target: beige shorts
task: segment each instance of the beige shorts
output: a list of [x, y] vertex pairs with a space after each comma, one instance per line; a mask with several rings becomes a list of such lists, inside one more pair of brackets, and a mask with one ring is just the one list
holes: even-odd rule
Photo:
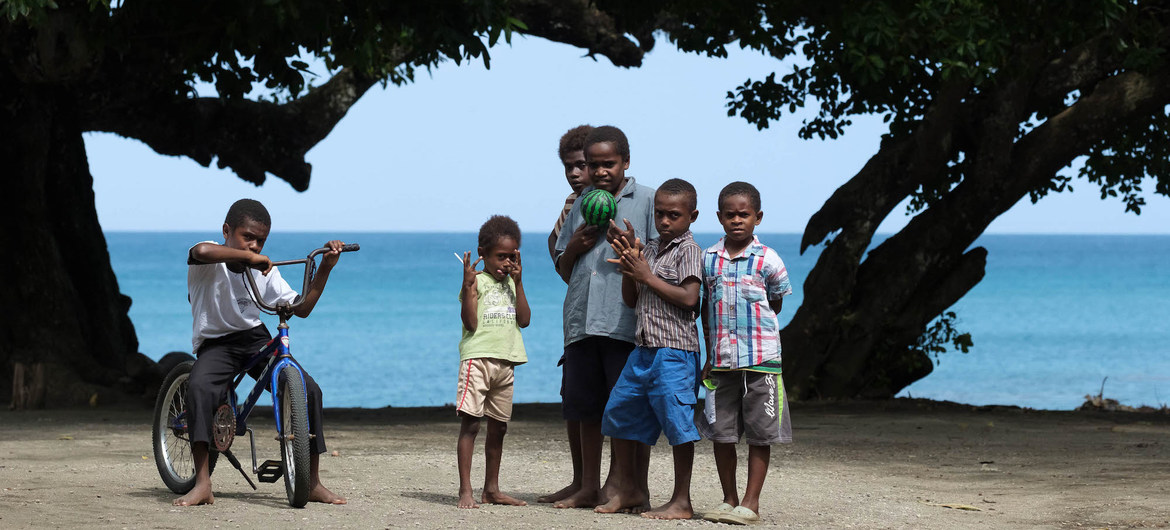
[[456, 410], [473, 417], [481, 417], [486, 416], [502, 422], [510, 421], [512, 410], [514, 371], [512, 362], [489, 358], [476, 358], [460, 362], [460, 366], [456, 404]]

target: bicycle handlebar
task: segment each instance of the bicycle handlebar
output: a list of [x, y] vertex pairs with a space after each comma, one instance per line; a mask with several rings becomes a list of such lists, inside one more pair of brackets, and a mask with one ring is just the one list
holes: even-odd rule
[[[279, 303], [275, 306], [266, 303], [260, 293], [253, 275], [249, 273], [245, 274], [254, 302], [262, 309], [271, 312], [279, 313], [283, 318], [294, 313], [304, 300], [303, 293], [307, 292], [312, 279], [315, 266], [310, 266], [316, 256], [331, 251], [327, 246], [313, 250], [305, 259], [272, 262], [273, 267], [288, 265], [302, 264], [306, 265], [303, 283], [299, 294], [292, 304]], [[360, 250], [360, 245], [355, 243], [343, 245], [341, 252], [352, 252]]]

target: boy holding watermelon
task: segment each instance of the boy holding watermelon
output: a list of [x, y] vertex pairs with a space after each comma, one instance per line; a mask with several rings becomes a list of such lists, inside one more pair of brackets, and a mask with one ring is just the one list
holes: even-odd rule
[[[566, 421], [580, 423], [582, 474], [580, 487], [553, 505], [560, 508], [596, 506], [609, 500], [600, 483], [600, 466], [602, 442], [601, 420], [609, 395], [634, 347], [635, 319], [633, 311], [622, 302], [622, 276], [616, 267], [605, 260], [617, 257], [609, 244], [599, 244], [602, 226], [586, 224], [582, 209], [583, 195], [572, 207], [554, 249], [554, 263], [558, 272], [568, 285], [563, 311], [565, 354], [563, 377], [562, 413]], [[618, 238], [647, 240], [652, 237], [654, 189], [635, 183], [635, 179], [624, 174], [630, 163], [630, 152], [627, 138], [620, 129], [610, 126], [593, 128], [586, 139], [584, 151], [588, 176], [592, 186], [582, 190], [584, 195], [595, 189], [605, 190], [616, 198], [616, 218], [627, 221], [624, 231], [611, 224], [604, 235], [610, 243]]]

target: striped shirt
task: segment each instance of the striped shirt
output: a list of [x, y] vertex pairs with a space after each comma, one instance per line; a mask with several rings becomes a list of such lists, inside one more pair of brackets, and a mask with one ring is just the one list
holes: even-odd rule
[[571, 192], [566, 198], [564, 206], [554, 226], [553, 232], [554, 240], [560, 236], [564, 223], [567, 218], [578, 195], [576, 192]]
[[781, 350], [778, 321], [768, 302], [790, 294], [792, 290], [785, 265], [776, 252], [760, 243], [754, 236], [752, 241], [740, 256], [731, 258], [725, 249], [723, 239], [706, 250], [703, 257], [704, 288], [707, 299], [707, 321], [712, 333], [707, 339], [712, 364], [717, 368], [742, 369], [765, 364], [774, 365], [781, 359]]
[[[638, 299], [635, 310], [637, 316], [636, 345], [654, 348], [666, 347], [695, 352], [700, 352], [698, 331], [695, 321], [697, 316], [696, 307], [681, 308], [663, 299], [646, 285], [639, 285]], [[685, 280], [692, 277], [702, 282], [702, 250], [694, 240], [690, 230], [666, 243], [663, 251], [659, 253], [660, 238], [652, 239], [646, 246], [643, 252], [654, 275], [672, 285], [680, 285]]]
[[555, 246], [563, 227], [565, 221], [578, 195], [575, 191], [567, 196], [565, 204], [556, 222], [548, 240], [548, 249], [551, 257], [555, 264], [556, 255]]

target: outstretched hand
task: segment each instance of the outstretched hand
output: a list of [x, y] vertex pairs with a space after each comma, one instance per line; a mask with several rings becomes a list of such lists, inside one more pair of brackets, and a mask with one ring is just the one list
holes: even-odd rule
[[618, 264], [622, 274], [638, 282], [645, 283], [651, 275], [651, 269], [641, 250], [640, 240], [635, 237], [629, 242], [623, 237], [615, 239], [611, 244], [611, 248], [615, 251], [616, 258], [606, 259], [610, 263]]

